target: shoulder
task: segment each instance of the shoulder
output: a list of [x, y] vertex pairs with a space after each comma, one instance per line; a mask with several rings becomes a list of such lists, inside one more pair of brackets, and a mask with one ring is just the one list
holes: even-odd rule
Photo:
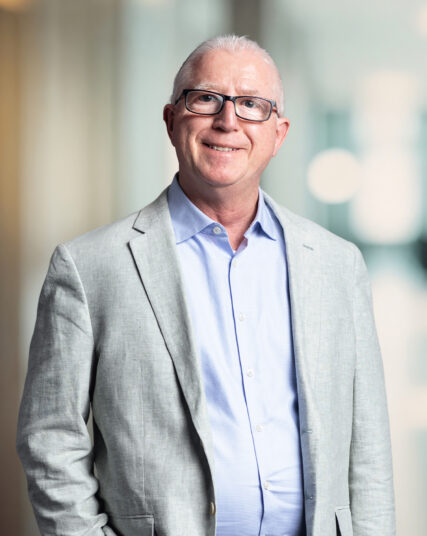
[[169, 215], [167, 207], [167, 188], [161, 192], [161, 193], [155, 200], [138, 211], [130, 214], [118, 220], [85, 233], [61, 244], [64, 247], [68, 250], [72, 257], [79, 258], [87, 256], [92, 258], [100, 255], [103, 257], [107, 254], [114, 255], [127, 246], [132, 239], [140, 235], [144, 232], [144, 228], [149, 229], [155, 224], [156, 220], [167, 218]]
[[167, 201], [167, 190], [164, 190], [154, 201], [140, 210], [109, 224], [99, 227], [58, 245], [53, 253], [51, 260], [51, 269], [65, 270], [66, 269], [77, 270], [81, 277], [97, 278], [101, 279], [101, 274], [116, 274], [124, 269], [129, 269], [130, 243], [137, 238], [149, 231], [154, 239], [161, 231], [157, 222], [170, 220]]
[[129, 241], [132, 237], [138, 233], [133, 227], [138, 216], [139, 212], [135, 212], [125, 217], [111, 223], [89, 231], [68, 241], [64, 242], [61, 246], [65, 247], [73, 257], [79, 257], [82, 255], [88, 255], [93, 256], [102, 251], [109, 250], [114, 250], [121, 247]]
[[321, 281], [328, 293], [329, 300], [336, 304], [340, 302], [342, 307], [353, 302], [355, 296], [362, 297], [361, 302], [365, 309], [371, 307], [371, 286], [369, 274], [361, 252], [355, 244], [333, 233], [310, 219], [298, 215], [274, 202], [271, 198], [267, 197], [266, 199], [282, 226], [285, 238], [288, 266], [295, 280], [299, 280], [303, 285], [307, 285], [311, 280]]
[[354, 270], [356, 264], [362, 262], [362, 255], [358, 247], [354, 243], [343, 238], [325, 228], [319, 224], [305, 217], [299, 215], [274, 201], [270, 196], [264, 194], [267, 203], [271, 208], [282, 225], [286, 241], [287, 247], [297, 247], [302, 246], [311, 250], [316, 253], [316, 259], [321, 262], [325, 269], [329, 269], [336, 272], [340, 271], [343, 276], [349, 276]]

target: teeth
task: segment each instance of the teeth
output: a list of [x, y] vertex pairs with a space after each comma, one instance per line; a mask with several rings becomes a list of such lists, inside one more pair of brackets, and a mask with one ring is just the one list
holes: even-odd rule
[[236, 149], [229, 147], [224, 147], [212, 145], [208, 145], [210, 148], [215, 150], [220, 151], [228, 152], [236, 150]]

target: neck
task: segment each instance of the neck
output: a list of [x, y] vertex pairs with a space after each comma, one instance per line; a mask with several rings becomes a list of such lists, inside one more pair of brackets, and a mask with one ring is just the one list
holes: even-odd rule
[[229, 186], [213, 188], [208, 193], [189, 189], [183, 181], [179, 181], [182, 189], [189, 199], [203, 212], [212, 219], [223, 225], [227, 231], [231, 247], [236, 250], [242, 241], [245, 233], [255, 216], [257, 211], [258, 195], [258, 183], [244, 190]]

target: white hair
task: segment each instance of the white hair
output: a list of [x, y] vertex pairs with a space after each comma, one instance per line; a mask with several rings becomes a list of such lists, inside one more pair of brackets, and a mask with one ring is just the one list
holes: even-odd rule
[[171, 99], [172, 105], [179, 98], [183, 90], [191, 86], [191, 81], [195, 65], [200, 58], [205, 54], [211, 51], [220, 49], [235, 53], [242, 51], [252, 51], [260, 55], [266, 63], [272, 67], [275, 74], [275, 86], [274, 91], [276, 98], [277, 107], [279, 117], [284, 113], [284, 95], [282, 82], [279, 71], [273, 60], [266, 50], [262, 48], [254, 41], [249, 39], [245, 36], [232, 35], [223, 35], [214, 37], [203, 42], [194, 49], [183, 63], [175, 77]]

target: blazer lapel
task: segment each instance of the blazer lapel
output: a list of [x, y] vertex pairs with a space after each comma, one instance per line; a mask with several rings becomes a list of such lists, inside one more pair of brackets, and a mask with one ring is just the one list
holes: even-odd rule
[[175, 238], [170, 217], [167, 200], [167, 189], [154, 202], [139, 213], [133, 227], [142, 233], [130, 241], [129, 245], [143, 285], [157, 320], [167, 347], [174, 364], [177, 375], [195, 427], [204, 446], [209, 463], [213, 462], [213, 454], [201, 370], [194, 340], [184, 293], [184, 288], [176, 249]]
[[320, 421], [317, 415], [317, 406], [315, 398], [315, 387], [320, 338], [321, 322], [321, 300], [323, 284], [319, 244], [314, 242], [306, 228], [305, 221], [283, 207], [278, 207], [271, 198], [265, 196], [267, 201], [275, 212], [283, 227], [286, 247], [294, 352], [298, 394], [300, 429], [301, 445], [303, 460], [305, 488], [312, 491], [315, 480], [315, 469], [317, 462], [317, 425]]

